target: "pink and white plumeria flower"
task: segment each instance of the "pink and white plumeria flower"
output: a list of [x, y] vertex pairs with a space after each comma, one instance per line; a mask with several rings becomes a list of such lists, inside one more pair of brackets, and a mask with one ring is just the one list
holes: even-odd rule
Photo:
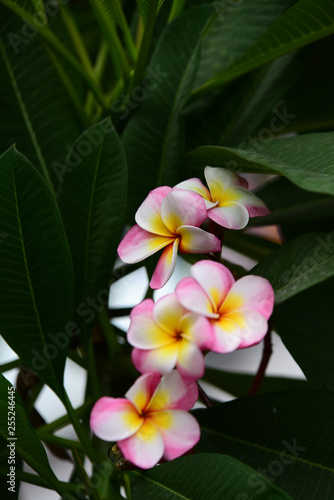
[[176, 293], [182, 305], [186, 308], [208, 318], [213, 328], [214, 338], [212, 350], [221, 353], [227, 353], [239, 348], [245, 348], [260, 342], [268, 331], [267, 321], [272, 313], [274, 302], [274, 294], [273, 289], [269, 281], [261, 277], [248, 275], [236, 281], [230, 271], [224, 265], [210, 261], [200, 261], [192, 266], [191, 271], [192, 277], [183, 278], [176, 288]]
[[192, 178], [178, 184], [175, 188], [185, 189], [198, 194], [203, 197], [206, 204], [207, 212], [207, 217], [214, 221], [219, 225], [231, 229], [243, 229], [248, 223], [250, 217], [262, 216], [266, 215], [270, 212], [264, 203], [253, 193], [247, 189], [248, 185], [247, 181], [227, 169], [205, 166], [204, 173], [208, 188], [197, 178]]
[[213, 334], [211, 325], [207, 318], [187, 311], [180, 303], [175, 294], [170, 294], [161, 298], [155, 303], [150, 299], [146, 299], [133, 309], [130, 316], [131, 324], [127, 336], [128, 342], [135, 347], [132, 352], [132, 360], [136, 369], [142, 373], [153, 372], [164, 374], [171, 372], [176, 367], [183, 378], [189, 381], [199, 379], [204, 375], [205, 365], [202, 350], [211, 348], [213, 341]]
[[135, 218], [137, 224], [130, 229], [121, 242], [118, 248], [118, 254], [123, 261], [129, 264], [139, 262], [160, 250], [164, 249], [151, 279], [150, 287], [154, 289], [161, 288], [168, 280], [174, 271], [178, 249], [183, 253], [190, 253], [195, 254], [221, 251], [221, 244], [217, 237], [205, 231], [199, 227], [207, 218], [206, 206], [202, 197], [197, 194], [184, 190], [175, 189], [165, 186], [152, 190], [137, 211]]
[[90, 425], [93, 432], [101, 439], [111, 442], [117, 441], [117, 444], [125, 458], [140, 468], [147, 469], [157, 464], [161, 459], [172, 460], [182, 455], [190, 449], [198, 442], [200, 435], [200, 428], [195, 418], [187, 412], [193, 407], [198, 397], [198, 391], [196, 383], [186, 384], [176, 370], [161, 378], [159, 374], [146, 374], [139, 377], [123, 398], [103, 397], [96, 402], [91, 412]]

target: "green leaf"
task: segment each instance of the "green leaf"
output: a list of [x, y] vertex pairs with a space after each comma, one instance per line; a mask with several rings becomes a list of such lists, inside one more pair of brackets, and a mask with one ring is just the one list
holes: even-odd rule
[[333, 351], [334, 347], [333, 330], [334, 318], [333, 301], [334, 279], [332, 278], [293, 297], [275, 308], [273, 319], [275, 328], [281, 337], [287, 348], [303, 371], [307, 379], [314, 388], [334, 390], [334, 378]]
[[291, 51], [304, 46], [329, 35], [334, 32], [334, 6], [331, 0], [301, 0], [271, 25], [251, 48], [229, 67], [225, 68], [210, 80], [194, 91], [198, 95], [218, 87], [227, 82], [249, 71], [283, 55]]
[[132, 498], [137, 499], [174, 500], [186, 499], [193, 500], [201, 500], [205, 498], [212, 500], [240, 500], [244, 499], [271, 500], [287, 500], [291, 498], [249, 467], [231, 457], [214, 453], [195, 456], [185, 456], [154, 468], [146, 472], [130, 472]]
[[251, 270], [251, 274], [254, 274], [262, 276], [269, 280], [273, 286], [275, 293], [275, 303], [280, 303], [302, 291], [334, 275], [334, 232], [328, 233], [317, 232], [304, 234], [285, 244], [278, 250], [267, 257]]
[[[51, 488], [58, 492], [61, 495], [67, 491], [66, 487], [60, 483], [54, 474], [50, 466], [44, 447], [36, 435], [34, 430], [25, 413], [20, 396], [8, 380], [0, 373], [0, 438], [3, 447], [6, 447], [8, 460], [14, 458], [16, 453], [49, 484]], [[15, 424], [9, 428], [8, 417], [15, 415]], [[9, 409], [14, 402], [13, 413], [9, 413]], [[9, 436], [9, 431], [14, 432], [14, 436]], [[3, 498], [11, 498], [11, 493]], [[8, 463], [7, 468], [9, 473], [10, 464]]]
[[[69, 155], [66, 170], [58, 196], [58, 201], [71, 250], [74, 268], [76, 321], [86, 333], [91, 330], [97, 312], [101, 306], [107, 304], [108, 286], [116, 256], [116, 249], [120, 239], [124, 220], [126, 201], [127, 173], [126, 161], [121, 142], [109, 118], [106, 118], [83, 133], [74, 144]], [[94, 299], [98, 305], [93, 307], [89, 301]]]
[[0, 248], [0, 297], [1, 335], [22, 360], [29, 367], [62, 398], [63, 373], [66, 355], [66, 348], [72, 333], [73, 278], [71, 256], [57, 205], [45, 181], [29, 162], [13, 147], [0, 157], [1, 182], [0, 187], [0, 225], [2, 233]]
[[301, 393], [296, 392], [271, 394], [232, 401], [207, 410], [195, 410], [194, 414], [201, 426], [201, 441], [196, 448], [196, 452], [229, 454], [251, 466], [277, 486], [283, 489], [295, 500], [330, 500], [334, 493], [334, 448], [332, 444], [334, 440], [334, 394], [323, 391], [305, 391]]
[[[211, 368], [206, 366], [205, 374], [203, 380], [237, 397], [244, 397], [248, 392], [254, 379], [254, 375], [243, 374], [231, 372], [227, 372]], [[259, 390], [259, 394], [269, 393], [270, 392], [299, 390], [306, 390], [310, 388], [309, 384], [305, 380], [291, 379], [283, 377], [270, 377], [266, 376], [263, 381]]]
[[[211, 146], [202, 146], [190, 152], [186, 156], [189, 170], [193, 171], [197, 170], [201, 172], [205, 165], [229, 168], [237, 173], [243, 172], [266, 173], [284, 175], [295, 184], [306, 190], [334, 195], [334, 133], [323, 133], [307, 134], [300, 136], [241, 144], [239, 149]], [[277, 117], [282, 123], [286, 123], [293, 118], [284, 107], [282, 112], [278, 112]]]
[[[201, 34], [206, 22], [214, 10], [213, 5], [201, 5], [183, 13], [167, 26], [163, 33], [149, 64], [148, 76], [144, 81], [141, 91], [145, 97], [140, 108], [137, 113], [129, 122], [124, 132], [123, 140], [129, 166], [129, 220], [132, 220], [133, 214], [151, 189], [163, 184], [174, 185], [179, 179], [183, 148], [183, 125], [180, 121], [181, 110], [191, 91], [199, 62]], [[120, 119], [125, 119], [129, 113], [129, 107], [122, 111], [115, 102], [112, 108], [120, 113]], [[134, 92], [131, 102], [132, 107], [139, 103]]]
[[[37, 34], [30, 26], [7, 9], [0, 5], [1, 18], [0, 39], [0, 67], [2, 76], [0, 86], [0, 104], [2, 111], [2, 115], [0, 139], [0, 154], [14, 143], [21, 152], [26, 155], [46, 178], [50, 177], [57, 185], [52, 166], [53, 162], [64, 160], [67, 154], [67, 149], [80, 133], [81, 125], [73, 106], [60, 79], [51, 63]], [[75, 83], [79, 94], [80, 85], [77, 79], [70, 69], [69, 74]]]
[[248, 51], [271, 25], [282, 16], [287, 9], [293, 5], [294, 0], [273, 0], [269, 3], [265, 0], [249, 0], [246, 2], [238, 2], [234, 3], [229, 1], [222, 2], [222, 4], [216, 4], [216, 13], [205, 33], [202, 46], [201, 60], [196, 79], [195, 88], [200, 86], [227, 68], [228, 68]]
[[[147, 19], [150, 6], [151, 0], [136, 0], [140, 14], [142, 18], [144, 26], [146, 26]], [[164, 2], [164, 0], [159, 0], [158, 3], [157, 13], [158, 13]]]

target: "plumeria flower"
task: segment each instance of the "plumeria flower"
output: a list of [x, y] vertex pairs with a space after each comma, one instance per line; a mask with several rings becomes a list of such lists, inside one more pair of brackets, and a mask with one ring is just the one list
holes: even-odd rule
[[217, 252], [221, 250], [221, 244], [217, 237], [205, 231], [199, 227], [207, 218], [205, 202], [202, 197], [189, 191], [181, 190], [175, 190], [166, 186], [152, 190], [137, 211], [135, 217], [137, 224], [130, 229], [118, 247], [118, 254], [123, 261], [129, 264], [139, 262], [160, 250], [164, 249], [152, 277], [150, 284], [151, 288], [156, 289], [160, 288], [168, 281], [174, 270], [176, 263], [177, 252], [198, 254], [199, 253]]
[[91, 412], [90, 425], [93, 432], [100, 438], [106, 441], [112, 442], [116, 441], [124, 457], [138, 467], [145, 469], [151, 468], [163, 458], [167, 460], [172, 460], [182, 455], [190, 449], [198, 442], [200, 435], [200, 428], [195, 418], [187, 412], [193, 407], [198, 397], [198, 391], [196, 383], [186, 384], [176, 370], [161, 378], [159, 374], [146, 374], [139, 377], [123, 398], [103, 397], [96, 402]]
[[128, 341], [134, 348], [132, 352], [132, 360], [137, 370], [142, 373], [153, 372], [164, 374], [171, 372], [176, 367], [183, 378], [190, 381], [201, 378], [204, 374], [205, 368], [204, 357], [201, 350], [210, 349], [213, 341], [212, 328], [207, 318], [187, 311], [180, 303], [175, 294], [170, 294], [161, 298], [155, 303], [150, 299], [145, 300], [133, 308], [130, 316], [131, 324], [127, 335]]
[[208, 218], [215, 222], [219, 225], [231, 229], [243, 229], [248, 223], [249, 217], [253, 217], [266, 215], [270, 212], [263, 202], [253, 193], [247, 189], [249, 183], [244, 179], [224, 168], [217, 168], [206, 166], [204, 170], [204, 174], [208, 188], [197, 178], [192, 178], [182, 182], [174, 187], [189, 190], [202, 196], [206, 205]]
[[176, 293], [182, 305], [186, 308], [208, 318], [213, 328], [214, 338], [212, 350], [221, 353], [231, 352], [236, 349], [248, 347], [261, 341], [267, 332], [268, 326], [267, 321], [273, 311], [274, 293], [271, 284], [265, 279], [261, 277], [248, 275], [236, 281], [230, 271], [224, 265], [211, 261], [200, 261], [192, 266], [191, 271], [192, 277], [183, 278], [176, 288]]

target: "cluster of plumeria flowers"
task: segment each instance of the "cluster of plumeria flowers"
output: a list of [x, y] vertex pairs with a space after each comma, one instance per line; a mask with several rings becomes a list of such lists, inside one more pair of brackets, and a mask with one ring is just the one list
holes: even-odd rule
[[[267, 280], [259, 276], [247, 275], [236, 281], [229, 269], [222, 264], [211, 260], [200, 260], [191, 267], [191, 276], [180, 280], [174, 293], [163, 296], [156, 302], [147, 298], [132, 309], [127, 339], [132, 347], [132, 362], [141, 375], [123, 398], [104, 397], [98, 400], [92, 410], [90, 424], [93, 432], [104, 441], [116, 442], [124, 457], [134, 465], [144, 469], [151, 468], [163, 459], [171, 460], [182, 455], [194, 447], [200, 437], [199, 425], [193, 415], [188, 413], [198, 399], [198, 387], [196, 381], [205, 374], [204, 354], [208, 351], [226, 353], [259, 343], [268, 331], [268, 320], [272, 313], [274, 302], [273, 288]], [[268, 209], [256, 195], [247, 189], [247, 181], [225, 169], [206, 166], [204, 173], [208, 188], [197, 178], [189, 179], [172, 188], [165, 186], [151, 191], [136, 213], [136, 225], [131, 228], [119, 245], [118, 252], [122, 260], [128, 263], [138, 262], [163, 249], [150, 283], [152, 289], [160, 288], [167, 282], [174, 270], [178, 248], [183, 253], [215, 253], [221, 251], [221, 243], [217, 236], [199, 227], [208, 219], [225, 228], [242, 230], [247, 224], [250, 217], [268, 214]]]

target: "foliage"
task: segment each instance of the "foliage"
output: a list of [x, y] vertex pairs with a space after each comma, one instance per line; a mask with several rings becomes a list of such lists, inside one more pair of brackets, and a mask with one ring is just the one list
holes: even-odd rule
[[[12, 480], [16, 497], [23, 481], [51, 489], [66, 499], [120, 500], [122, 485], [129, 500], [192, 498], [329, 500], [334, 494], [333, 444], [334, 372], [333, 355], [334, 213], [334, 111], [332, 102], [334, 31], [334, 6], [332, 0], [172, 0], [139, 0], [135, 2], [115, 0], [0, 0], [0, 116], [0, 333], [18, 358], [1, 366], [0, 395], [0, 436], [4, 451], [0, 453], [0, 471], [5, 499]], [[258, 262], [248, 273], [267, 279], [275, 291], [275, 307], [270, 323], [305, 374], [306, 382], [266, 377], [261, 366], [255, 378], [237, 371], [207, 370], [203, 379], [235, 396], [237, 400], [192, 412], [201, 426], [201, 441], [186, 455], [146, 471], [134, 467], [115, 448], [113, 462], [109, 461], [106, 445], [91, 436], [87, 421], [94, 403], [102, 396], [122, 397], [139, 375], [132, 366], [129, 344], [124, 341], [124, 333], [110, 323], [109, 318], [129, 315], [129, 309], [116, 310], [109, 296], [109, 286], [144, 265], [150, 278], [156, 263], [153, 256], [139, 264], [118, 265], [116, 252], [127, 224], [133, 226], [136, 211], [150, 191], [197, 177], [204, 183], [204, 166], [226, 168], [235, 174], [255, 174], [267, 181], [255, 192], [272, 213], [252, 218], [245, 230], [224, 229], [223, 244]], [[36, 399], [44, 383], [52, 389], [67, 410], [62, 424], [73, 424], [78, 440], [69, 440], [56, 435], [57, 424], [36, 425]], [[72, 359], [87, 371], [86, 402], [81, 409], [72, 408], [63, 383], [66, 359]], [[52, 451], [73, 461], [73, 473], [68, 483], [60, 482], [52, 470], [42, 443], [51, 445]], [[96, 488], [82, 466], [86, 456], [93, 463], [92, 477], [99, 473], [99, 484]], [[20, 369], [16, 390], [5, 378], [6, 371], [16, 366]], [[247, 279], [245, 269], [223, 261], [236, 278]], [[276, 225], [281, 236], [270, 242], [263, 228]], [[15, 475], [11, 468], [9, 443], [15, 443]], [[19, 466], [21, 459], [38, 474], [27, 473]], [[209, 255], [184, 256], [193, 264]], [[214, 228], [215, 237], [222, 241], [222, 231]], [[210, 404], [200, 389], [202, 402]], [[210, 258], [221, 261], [216, 251]], [[153, 297], [148, 286], [146, 298]]]

